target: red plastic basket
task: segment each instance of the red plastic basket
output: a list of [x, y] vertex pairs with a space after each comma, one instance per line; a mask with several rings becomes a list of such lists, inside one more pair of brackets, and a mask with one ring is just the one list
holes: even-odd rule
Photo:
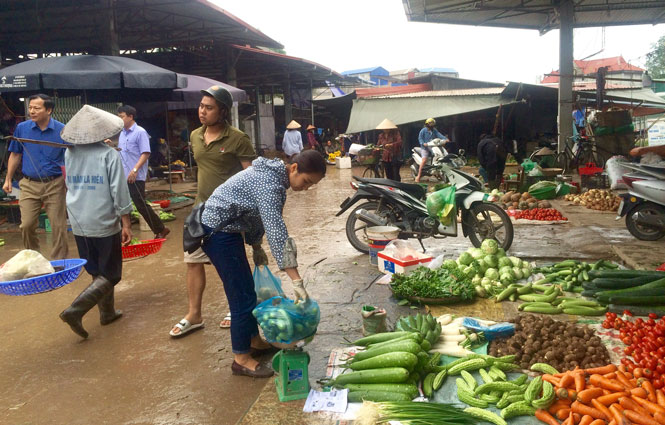
[[585, 167], [579, 167], [579, 174], [582, 175], [593, 175], [598, 174], [603, 172], [603, 168], [597, 167], [596, 164], [592, 163], [587, 163]]
[[127, 259], [140, 257], [144, 257], [151, 254], [157, 253], [161, 248], [163, 243], [167, 239], [155, 239], [151, 240], [143, 240], [138, 244], [126, 246], [122, 247], [122, 258]]

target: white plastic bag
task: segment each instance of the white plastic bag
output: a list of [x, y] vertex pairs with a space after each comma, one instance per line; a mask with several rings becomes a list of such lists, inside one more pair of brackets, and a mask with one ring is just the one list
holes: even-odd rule
[[427, 266], [430, 269], [434, 270], [439, 268], [442, 266], [445, 259], [444, 255], [439, 255], [430, 262]]
[[610, 186], [612, 190], [623, 189], [627, 189], [627, 185], [625, 184], [623, 179], [623, 175], [629, 173], [631, 170], [623, 166], [622, 163], [627, 161], [625, 157], [617, 155], [610, 158], [606, 163], [606, 168], [610, 181]]
[[54, 273], [55, 269], [51, 266], [50, 262], [37, 251], [25, 249], [21, 251], [9, 260], [0, 266], [0, 281], [8, 281], [19, 280], [40, 275]]
[[397, 239], [390, 242], [383, 251], [383, 253], [393, 258], [397, 259], [401, 261], [409, 261], [415, 259], [421, 258], [421, 254], [408, 242], [404, 240]]

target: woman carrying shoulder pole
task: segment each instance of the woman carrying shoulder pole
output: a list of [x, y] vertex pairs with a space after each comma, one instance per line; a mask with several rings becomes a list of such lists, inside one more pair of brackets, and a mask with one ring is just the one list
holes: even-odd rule
[[306, 190], [317, 183], [325, 176], [326, 166], [324, 159], [317, 151], [309, 150], [296, 155], [288, 166], [281, 161], [259, 158], [252, 162], [252, 166], [232, 177], [217, 188], [205, 204], [202, 219], [203, 228], [210, 235], [201, 247], [217, 270], [223, 283], [232, 317], [231, 326], [231, 337], [234, 359], [232, 370], [234, 374], [256, 377], [269, 377], [273, 375], [272, 369], [260, 363], [251, 356], [268, 352], [272, 347], [260, 337], [256, 320], [252, 314], [257, 302], [252, 275], [245, 251], [244, 242], [252, 246], [255, 265], [267, 265], [267, 257], [261, 246], [261, 241], [265, 232], [272, 253], [279, 267], [291, 278], [296, 300], [306, 300], [308, 296], [297, 268], [297, 253], [295, 243], [289, 236], [282, 215], [288, 188], [297, 191]]

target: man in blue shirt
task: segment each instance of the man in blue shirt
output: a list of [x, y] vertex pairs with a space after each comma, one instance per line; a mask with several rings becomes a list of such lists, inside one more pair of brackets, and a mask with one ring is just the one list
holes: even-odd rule
[[424, 166], [427, 161], [427, 157], [431, 155], [431, 151], [425, 144], [431, 141], [432, 139], [437, 138], [447, 141], [448, 139], [443, 135], [435, 128], [436, 122], [434, 118], [428, 118], [425, 122], [425, 126], [421, 130], [419, 134], [418, 139], [421, 149], [422, 155], [421, 153], [422, 160], [419, 169], [418, 175], [414, 181], [419, 182], [421, 177], [422, 171]]
[[151, 152], [148, 132], [135, 123], [136, 109], [128, 105], [123, 105], [117, 109], [118, 116], [123, 120], [124, 127], [120, 134], [118, 145], [128, 185], [131, 198], [137, 210], [143, 217], [155, 235], [156, 239], [164, 238], [169, 232], [153, 209], [146, 204], [145, 193], [145, 181], [147, 176], [148, 160]]
[[[12, 179], [20, 164], [24, 178], [19, 181], [19, 204], [21, 215], [21, 228], [24, 248], [40, 251], [39, 242], [36, 233], [41, 208], [43, 203], [51, 225], [53, 242], [51, 260], [67, 258], [68, 249], [67, 242], [67, 221], [65, 199], [65, 184], [62, 174], [65, 149], [30, 143], [23, 143], [13, 140], [8, 149], [10, 153], [6, 178], [2, 189], [9, 194], [12, 190]], [[43, 93], [28, 97], [28, 110], [30, 121], [25, 121], [16, 126], [14, 137], [61, 143], [65, 144], [59, 136], [64, 125], [51, 117], [55, 104], [51, 98]]]

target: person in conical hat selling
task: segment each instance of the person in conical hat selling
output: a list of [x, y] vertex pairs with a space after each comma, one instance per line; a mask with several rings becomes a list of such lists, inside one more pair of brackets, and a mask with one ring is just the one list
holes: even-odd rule
[[114, 308], [114, 286], [121, 280], [122, 268], [122, 246], [130, 243], [132, 237], [130, 215], [133, 209], [120, 155], [115, 149], [107, 145], [103, 140], [116, 138], [123, 128], [123, 120], [115, 115], [85, 104], [63, 128], [61, 135], [63, 140], [73, 145], [65, 153], [66, 188], [66, 205], [80, 258], [87, 260], [85, 269], [92, 277], [92, 282], [59, 316], [79, 337], [88, 338], [88, 332], [82, 327], [82, 317], [97, 304], [99, 308], [101, 325], [108, 325], [123, 314]]
[[383, 147], [382, 160], [386, 177], [391, 180], [397, 181], [401, 181], [400, 173], [400, 169], [402, 161], [402, 139], [398, 128], [390, 119], [385, 119], [375, 128], [378, 130], [383, 130], [378, 139], [377, 145]]
[[307, 138], [310, 149], [318, 150], [320, 151], [321, 146], [317, 140], [316, 137], [315, 133], [316, 127], [310, 124], [306, 127], [307, 133]]
[[286, 127], [287, 130], [284, 135], [282, 144], [282, 148], [284, 152], [289, 159], [289, 161], [296, 155], [300, 153], [303, 149], [302, 137], [300, 131], [301, 125], [294, 120], [292, 120]]

